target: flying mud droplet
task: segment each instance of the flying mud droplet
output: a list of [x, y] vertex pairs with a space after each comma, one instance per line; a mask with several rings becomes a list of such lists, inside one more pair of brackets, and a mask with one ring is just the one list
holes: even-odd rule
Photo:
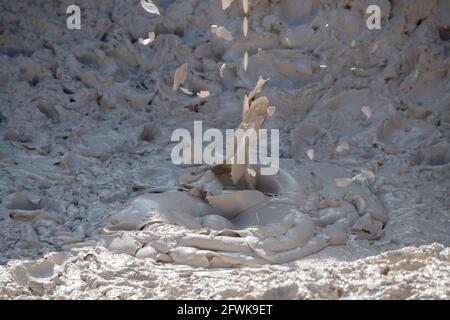
[[228, 41], [232, 41], [233, 39], [232, 33], [229, 31], [224, 27], [223, 26], [211, 25], [211, 32], [215, 34], [218, 38], [221, 38]]
[[339, 187], [346, 187], [350, 185], [353, 181], [353, 179], [351, 178], [335, 178], [334, 181], [336, 186]]
[[244, 37], [247, 37], [248, 31], [248, 19], [246, 15], [243, 20], [243, 31]]
[[224, 78], [224, 73], [226, 66], [226, 64], [222, 64], [219, 70], [219, 74], [222, 79]]
[[307, 155], [310, 160], [313, 161], [314, 159], [315, 154], [314, 149], [308, 149], [307, 151]]
[[152, 42], [148, 39], [140, 38], [139, 37], [138, 42], [143, 45], [147, 45], [151, 43]]
[[248, 0], [242, 0], [242, 4], [244, 13], [246, 16], [248, 13]]
[[354, 66], [350, 68], [351, 71], [356, 72], [363, 72], [364, 70], [363, 68], [355, 67]]
[[173, 91], [177, 91], [180, 85], [186, 80], [188, 68], [188, 64], [186, 63], [184, 63], [184, 64], [177, 68], [174, 75], [173, 87]]
[[339, 153], [343, 152], [347, 150], [349, 150], [350, 147], [348, 143], [346, 142], [342, 142], [338, 144], [336, 148], [336, 152]]
[[288, 48], [292, 48], [293, 47], [291, 42], [288, 37], [283, 37], [283, 41], [282, 44]]
[[248, 53], [249, 52], [245, 51], [243, 63], [245, 73], [246, 72], [248, 68]]
[[155, 40], [156, 36], [155, 32], [149, 32], [148, 35], [148, 39], [152, 42]]
[[372, 114], [372, 111], [370, 107], [368, 106], [363, 106], [361, 109], [361, 110], [365, 115], [367, 118], [371, 118]]
[[222, 0], [222, 10], [225, 10], [230, 7], [232, 3], [235, 0]]
[[148, 33], [148, 37], [147, 39], [141, 38], [138, 39], [139, 43], [143, 45], [147, 45], [152, 44], [156, 37], [156, 34], [154, 32], [150, 32]]
[[157, 7], [151, 0], [141, 0], [141, 5], [144, 9], [146, 11], [149, 13], [153, 14], [160, 15], [159, 9]]
[[193, 95], [194, 93], [188, 89], [180, 86], [180, 91], [181, 91], [186, 94], [189, 95]]
[[201, 91], [197, 93], [197, 96], [201, 98], [205, 98], [209, 96], [210, 94], [210, 92], [208, 91]]

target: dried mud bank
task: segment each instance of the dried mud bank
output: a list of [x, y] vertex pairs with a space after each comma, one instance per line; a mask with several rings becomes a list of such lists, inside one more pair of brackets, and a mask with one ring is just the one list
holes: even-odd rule
[[[135, 1], [80, 1], [82, 30], [67, 30], [65, 10], [71, 1], [25, 1], [0, 4], [0, 138], [0, 298], [109, 298], [126, 299], [149, 298], [400, 298], [449, 298], [450, 188], [450, 113], [449, 48], [450, 6], [448, 1], [250, 1], [247, 37], [242, 36], [242, 10], [239, 0], [223, 11], [220, 1], [156, 1], [162, 16], [150, 15]], [[246, 203], [243, 215], [223, 217], [229, 210], [213, 216], [204, 201], [180, 190], [180, 178], [188, 169], [170, 164], [170, 134], [176, 128], [192, 129], [193, 120], [202, 120], [204, 127], [233, 128], [240, 122], [243, 96], [252, 90], [259, 77], [270, 78], [262, 91], [277, 108], [265, 126], [280, 129], [281, 174], [268, 184], [284, 194], [280, 201]], [[382, 10], [382, 30], [367, 30], [365, 10], [369, 4], [378, 4]], [[175, 70], [184, 63], [189, 64], [182, 91], [172, 91]], [[209, 191], [213, 180], [190, 181], [191, 185]], [[145, 46], [140, 39], [154, 31], [155, 40]], [[221, 37], [212, 24], [223, 27], [231, 33]], [[247, 71], [243, 66], [244, 51], [249, 53]], [[255, 211], [261, 214], [261, 221], [255, 221]]]

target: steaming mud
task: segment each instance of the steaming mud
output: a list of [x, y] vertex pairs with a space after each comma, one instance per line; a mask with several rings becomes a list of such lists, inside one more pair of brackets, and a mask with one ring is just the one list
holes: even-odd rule
[[[446, 31], [450, 22], [448, 1], [375, 1], [382, 9], [382, 30], [368, 30], [365, 24], [367, 1], [249, 1], [247, 35], [243, 35], [243, 9], [237, 0], [224, 11], [220, 1], [185, 0], [180, 2], [155, 1], [161, 15], [150, 14], [136, 1], [80, 1], [82, 30], [67, 30], [65, 11], [70, 1], [21, 1], [1, 4], [0, 91], [0, 297], [5, 298], [317, 298], [366, 297], [385, 298], [448, 298], [450, 206], [449, 199], [449, 44]], [[177, 128], [191, 129], [194, 120], [202, 120], [204, 128], [235, 128], [242, 116], [242, 101], [261, 76], [269, 79], [262, 92], [277, 109], [265, 127], [280, 129], [281, 172], [250, 191], [220, 192], [210, 201], [201, 197], [206, 183], [215, 181], [208, 168], [174, 166], [170, 161], [170, 133]], [[173, 91], [175, 71], [186, 63], [187, 72], [179, 77], [179, 90]], [[203, 180], [179, 180], [191, 172], [202, 174]]]

